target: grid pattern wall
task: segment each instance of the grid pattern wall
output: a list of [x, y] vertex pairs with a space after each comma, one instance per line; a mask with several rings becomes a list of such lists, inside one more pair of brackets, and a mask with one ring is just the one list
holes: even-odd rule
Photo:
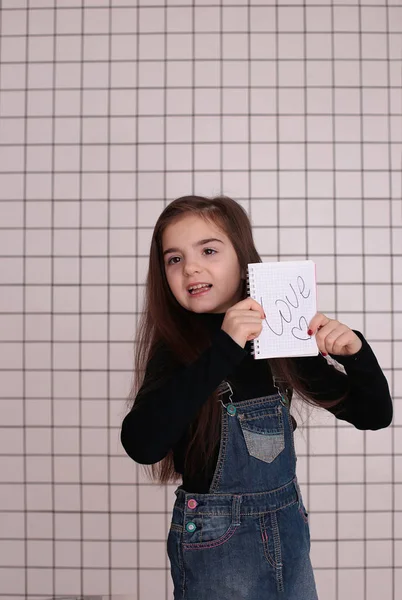
[[133, 341], [143, 290], [152, 227], [167, 201], [187, 193], [232, 195], [246, 208], [252, 220], [257, 247], [264, 260], [312, 258], [317, 264], [319, 310], [365, 333], [389, 381], [395, 404], [394, 426], [377, 432], [360, 432], [320, 410], [308, 415], [301, 406], [297, 437], [298, 473], [311, 519], [312, 555], [320, 598], [327, 600], [395, 600], [402, 597], [402, 420], [401, 44], [402, 10], [399, 0], [313, 1], [177, 0], [3, 0], [1, 14], [0, 103], [0, 599], [46, 598], [58, 595], [127, 594], [138, 600], [171, 599], [172, 593], [165, 543], [176, 486], [159, 487], [146, 480], [142, 469], [123, 454], [118, 435], [132, 376]]

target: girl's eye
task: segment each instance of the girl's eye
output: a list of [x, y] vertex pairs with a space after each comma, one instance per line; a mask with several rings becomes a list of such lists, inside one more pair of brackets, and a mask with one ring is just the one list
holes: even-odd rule
[[[208, 252], [207, 256], [211, 256], [217, 252], [217, 251], [211, 248], [205, 248], [204, 251], [205, 252], [209, 251]], [[177, 262], [171, 262], [175, 259], [179, 259], [181, 257], [174, 256], [170, 258], [167, 263], [168, 265], [177, 264]], [[211, 254], [209, 252], [210, 250]]]

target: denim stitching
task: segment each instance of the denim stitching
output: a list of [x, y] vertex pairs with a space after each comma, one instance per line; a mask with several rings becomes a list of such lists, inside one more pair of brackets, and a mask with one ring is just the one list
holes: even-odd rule
[[276, 567], [274, 561], [271, 556], [269, 552], [268, 539], [267, 535], [268, 536], [265, 525], [265, 520], [263, 515], [261, 515], [259, 520], [260, 522], [260, 528], [262, 536], [263, 544], [263, 548], [264, 554], [267, 560], [271, 566], [275, 569]]
[[228, 436], [228, 431], [227, 414], [225, 410], [221, 406], [221, 435], [219, 455], [217, 461], [215, 472], [210, 486], [209, 493], [213, 493], [218, 487], [222, 473], [226, 454], [226, 448]]
[[[295, 477], [279, 487], [269, 491], [256, 492], [250, 493], [241, 493], [242, 502], [247, 502], [248, 497], [254, 498], [265, 497], [269, 499], [271, 498], [276, 504], [275, 508], [269, 509], [267, 511], [263, 511], [261, 514], [274, 511], [294, 503], [297, 499], [289, 501], [289, 496], [292, 488], [295, 492], [298, 499], [298, 488], [297, 478]], [[227, 498], [229, 499], [233, 497], [233, 493], [217, 493], [213, 495], [215, 500], [217, 498]], [[245, 509], [241, 511], [241, 515], [248, 516], [257, 515], [261, 512], [256, 512], [252, 509]], [[184, 513], [185, 508], [184, 505], [175, 504], [174, 508]], [[221, 512], [219, 511], [215, 511], [207, 514], [214, 515], [227, 515], [231, 513]], [[275, 497], [285, 492], [285, 498], [281, 501], [275, 500]], [[182, 494], [192, 495], [182, 490]], [[213, 494], [208, 494], [204, 496], [210, 496]]]
[[240, 506], [242, 502], [242, 497], [241, 495], [237, 495], [233, 497], [232, 504], [232, 523], [233, 521], [235, 525], [240, 525], [241, 523], [241, 513]]
[[241, 495], [237, 495], [233, 497], [232, 504], [232, 509], [231, 513], [232, 517], [231, 523], [227, 531], [221, 537], [216, 540], [202, 542], [202, 520], [201, 523], [201, 541], [192, 543], [190, 542], [184, 542], [183, 545], [185, 549], [198, 548], [211, 548], [220, 545], [226, 541], [232, 536], [235, 531], [241, 524], [240, 506], [242, 501]]
[[250, 432], [247, 430], [243, 430], [243, 433], [247, 448], [250, 456], [260, 460], [268, 464], [270, 464], [282, 453], [285, 448], [284, 437], [283, 435], [273, 436], [265, 436], [261, 439], [255, 438], [258, 436], [262, 436], [265, 434], [254, 432]]
[[201, 543], [199, 542], [191, 544], [192, 543], [183, 543], [183, 547], [185, 550], [200, 549], [204, 549], [213, 548], [223, 544], [231, 538], [239, 527], [239, 525], [231, 525], [225, 534], [216, 540], [211, 542], [205, 542]]
[[279, 416], [281, 410], [275, 409], [274, 410], [266, 411], [264, 413], [254, 416], [248, 416], [244, 413], [241, 413], [241, 415], [240, 420], [244, 420], [246, 422], [265, 417], [266, 416], [270, 417], [271, 416]]
[[277, 520], [276, 512], [271, 513], [271, 521], [273, 533], [274, 549], [276, 567], [276, 571], [277, 585], [278, 592], [284, 592], [283, 576], [282, 565], [281, 546], [280, 541], [280, 534], [278, 525]]
[[[252, 419], [247, 419], [245, 423], [240, 417], [239, 421], [245, 442], [250, 455], [269, 464], [274, 461], [285, 448], [285, 441], [284, 426], [282, 414], [282, 410], [278, 409], [275, 416], [277, 416], [279, 427], [272, 430], [265, 430], [261, 428], [254, 428], [251, 432], [247, 427], [247, 421]], [[273, 447], [271, 453], [267, 458], [264, 453], [261, 447], [261, 453], [257, 453], [257, 449], [252, 448], [253, 434], [258, 435], [267, 435], [269, 431], [279, 431], [278, 442], [275, 446], [275, 452]]]
[[284, 406], [284, 408], [287, 414], [287, 417], [289, 425], [291, 442], [292, 456], [293, 460], [297, 460], [295, 447], [294, 440], [294, 431], [292, 419], [290, 413], [290, 405], [288, 409], [288, 407]]
[[[279, 511], [279, 510], [297, 503], [297, 500], [291, 499], [287, 503], [278, 505], [275, 508], [261, 511], [248, 510], [244, 511], [240, 511], [240, 516], [256, 516], [268, 514]], [[210, 512], [196, 511], [192, 514], [199, 516], [212, 516], [210, 517], [219, 516], [229, 516], [233, 513], [229, 512]], [[180, 527], [179, 525], [176, 526]]]
[[266, 402], [266, 401], [274, 403], [275, 402], [279, 400], [280, 400], [280, 395], [277, 393], [267, 396], [258, 397], [258, 398], [244, 400], [240, 401], [232, 402], [235, 406], [241, 408], [244, 406], [252, 406], [257, 405], [262, 403], [262, 401]]

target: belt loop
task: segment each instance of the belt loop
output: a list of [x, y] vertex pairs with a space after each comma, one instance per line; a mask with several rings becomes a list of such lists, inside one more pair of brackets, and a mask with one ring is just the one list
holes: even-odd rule
[[240, 495], [236, 495], [233, 497], [232, 504], [232, 524], [238, 527], [241, 523], [240, 513], [240, 509], [242, 501], [242, 496]]

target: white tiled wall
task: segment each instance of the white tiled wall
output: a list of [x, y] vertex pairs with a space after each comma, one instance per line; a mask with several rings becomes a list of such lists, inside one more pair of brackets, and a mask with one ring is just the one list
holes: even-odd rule
[[395, 425], [379, 432], [360, 432], [316, 411], [298, 432], [299, 476], [311, 515], [312, 553], [321, 600], [395, 600], [402, 597], [402, 409], [401, 62], [402, 9], [399, 0], [316, 2], [253, 0], [196, 1], [126, 0], [3, 0], [1, 15], [0, 78], [0, 370], [0, 599], [44, 598], [59, 595], [127, 594], [138, 600], [171, 599], [171, 584], [165, 545], [175, 485], [164, 488], [148, 483], [139, 467], [125, 456], [118, 440], [131, 378], [133, 337], [142, 294], [152, 227], [167, 201], [187, 193], [232, 195], [247, 209], [252, 219], [257, 247], [265, 260], [309, 257], [317, 262], [319, 309], [366, 333], [394, 391]]

